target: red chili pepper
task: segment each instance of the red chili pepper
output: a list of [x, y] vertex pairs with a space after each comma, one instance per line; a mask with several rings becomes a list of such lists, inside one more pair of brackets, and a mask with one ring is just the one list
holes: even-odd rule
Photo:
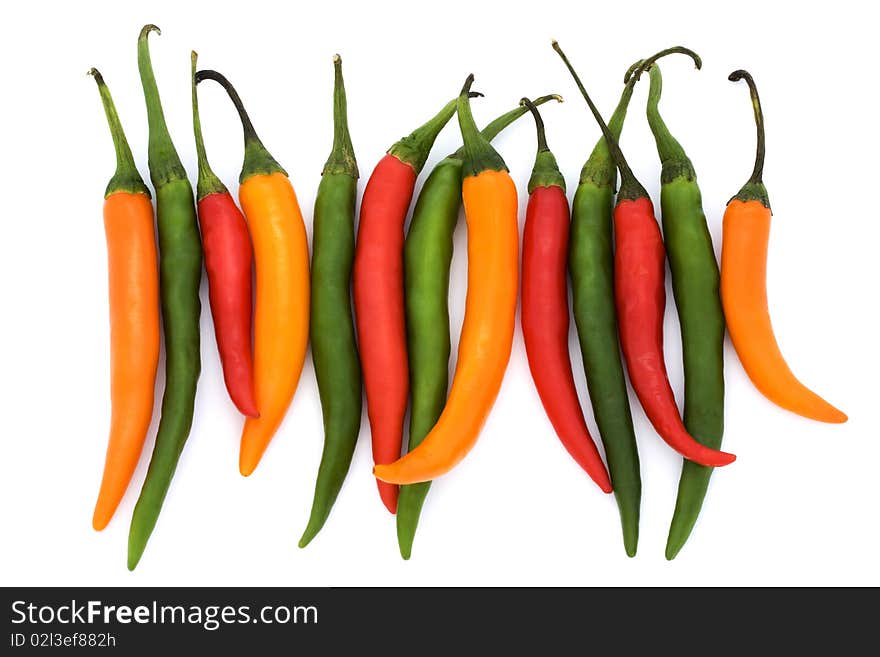
[[[209, 289], [209, 300], [226, 387], [231, 399], [241, 413], [250, 417], [259, 417], [254, 391], [252, 348], [252, 245], [246, 221], [227, 189], [210, 168], [205, 151], [200, 123], [195, 77], [192, 86], [193, 120], [198, 160], [197, 209]], [[197, 55], [192, 52], [192, 70], [195, 75]]]
[[538, 152], [528, 188], [530, 193], [523, 236], [522, 285], [522, 329], [530, 370], [547, 416], [567, 451], [605, 493], [611, 493], [612, 486], [606, 469], [586, 425], [575, 386], [568, 348], [569, 318], [567, 279], [567, 270], [570, 215], [564, 180], [546, 143], [543, 122], [535, 106], [527, 98], [523, 100], [535, 117], [538, 136]]
[[649, 197], [618, 200], [614, 215], [615, 237], [615, 294], [621, 343], [631, 381], [643, 408], [658, 434], [674, 449], [690, 460], [709, 466], [723, 466], [735, 460], [734, 455], [712, 449], [695, 441], [684, 427], [668, 378], [663, 355], [663, 318], [665, 310], [665, 251], [660, 230]]
[[[376, 166], [367, 184], [362, 197], [353, 273], [353, 293], [359, 346], [371, 433], [374, 464], [392, 463], [400, 458], [404, 423], [408, 400], [408, 366], [404, 306], [403, 263], [404, 227], [417, 176], [423, 167], [436, 137], [455, 112], [456, 100], [452, 100], [431, 120], [394, 145]], [[396, 513], [399, 486], [377, 480], [381, 499], [391, 513]]]
[[614, 211], [615, 257], [615, 296], [621, 345], [632, 385], [646, 414], [657, 432], [666, 443], [686, 458], [702, 465], [717, 467], [734, 462], [735, 455], [703, 446], [688, 433], [683, 423], [669, 382], [663, 354], [663, 317], [665, 310], [665, 251], [660, 230], [649, 195], [633, 174], [617, 143], [558, 44], [554, 41], [553, 46], [565, 63], [601, 129], [622, 179]]
[[233, 402], [240, 412], [249, 417], [260, 417], [254, 394], [251, 327], [252, 307], [252, 248], [249, 234], [243, 215], [228, 192], [212, 193], [199, 199], [197, 207], [209, 287], [209, 300], [226, 387]]

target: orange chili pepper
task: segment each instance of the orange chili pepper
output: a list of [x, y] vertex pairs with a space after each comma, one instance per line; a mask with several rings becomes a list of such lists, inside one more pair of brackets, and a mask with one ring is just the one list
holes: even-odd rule
[[236, 91], [225, 77], [214, 71], [203, 70], [196, 73], [196, 83], [209, 78], [223, 86], [237, 110], [243, 125], [245, 142], [245, 159], [240, 178], [239, 199], [250, 230], [253, 243], [256, 275], [254, 334], [254, 370], [255, 392], [259, 417], [246, 419], [241, 439], [239, 466], [242, 475], [249, 476], [257, 466], [266, 448], [280, 425], [296, 391], [306, 355], [309, 331], [310, 282], [308, 244], [304, 223], [295, 192], [284, 170], [265, 148], [256, 133]]
[[115, 147], [117, 163], [115, 174], [106, 188], [103, 213], [108, 256], [111, 354], [111, 423], [103, 477], [92, 520], [93, 528], [100, 531], [108, 524], [126, 490], [140, 457], [153, 412], [155, 382], [160, 346], [158, 261], [154, 232], [154, 213], [149, 190], [138, 172], [109, 91], [100, 73], [94, 68], [89, 72], [97, 83]]
[[766, 265], [771, 217], [769, 198], [762, 180], [765, 148], [763, 115], [756, 86], [750, 74], [739, 69], [728, 76], [731, 81], [745, 79], [750, 89], [758, 134], [756, 160], [752, 176], [727, 206], [724, 216], [721, 273], [721, 294], [728, 329], [741, 363], [754, 384], [767, 398], [781, 407], [808, 418], [829, 423], [843, 423], [848, 417], [801, 383], [795, 376], [784, 359], [773, 331], [769, 314], [766, 287]]
[[470, 75], [458, 100], [458, 115], [465, 146], [462, 194], [468, 230], [468, 283], [465, 314], [459, 348], [457, 365], [447, 403], [435, 426], [419, 446], [394, 463], [376, 465], [373, 472], [378, 479], [397, 484], [409, 484], [432, 480], [452, 469], [472, 448], [497, 396], [510, 356], [514, 331], [518, 282], [518, 252], [517, 191], [503, 160], [478, 131], [470, 110], [468, 94], [474, 78]]

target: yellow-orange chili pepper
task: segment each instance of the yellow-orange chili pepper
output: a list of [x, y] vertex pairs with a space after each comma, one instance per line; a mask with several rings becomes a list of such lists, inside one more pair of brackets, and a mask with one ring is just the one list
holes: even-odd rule
[[111, 422], [103, 476], [92, 522], [95, 530], [101, 530], [108, 524], [127, 488], [140, 457], [153, 412], [155, 383], [160, 347], [159, 284], [153, 208], [149, 191], [137, 169], [109, 91], [100, 73], [94, 68], [89, 71], [97, 83], [115, 147], [117, 163], [116, 172], [106, 188], [103, 213], [108, 257], [111, 357]]
[[226, 78], [215, 71], [203, 70], [196, 73], [196, 82], [211, 79], [223, 86], [236, 108], [243, 124], [245, 144], [245, 158], [240, 178], [239, 198], [253, 241], [256, 276], [254, 335], [254, 369], [255, 393], [259, 418], [246, 418], [241, 440], [239, 470], [246, 477], [253, 472], [284, 417], [296, 390], [305, 358], [308, 343], [310, 290], [308, 245], [305, 227], [295, 192], [284, 170], [270, 154], [259, 139], [236, 91]]
[[497, 396], [510, 356], [514, 331], [518, 281], [518, 251], [517, 192], [504, 161], [477, 129], [470, 108], [468, 94], [474, 77], [470, 75], [458, 100], [457, 110], [465, 149], [462, 192], [468, 230], [468, 283], [465, 314], [459, 348], [457, 365], [447, 403], [435, 426], [419, 446], [394, 463], [374, 466], [374, 474], [378, 479], [396, 484], [410, 484], [434, 479], [452, 469], [472, 448]]
[[784, 359], [772, 329], [766, 291], [766, 269], [771, 213], [768, 195], [762, 179], [765, 147], [763, 115], [755, 83], [749, 73], [739, 70], [728, 76], [731, 81], [746, 80], [750, 89], [757, 127], [758, 136], [755, 166], [751, 177], [739, 192], [729, 202], [723, 218], [723, 239], [721, 273], [721, 289], [724, 312], [730, 336], [742, 364], [755, 386], [770, 400], [781, 407], [808, 418], [829, 423], [843, 423], [848, 417], [801, 383], [795, 376]]

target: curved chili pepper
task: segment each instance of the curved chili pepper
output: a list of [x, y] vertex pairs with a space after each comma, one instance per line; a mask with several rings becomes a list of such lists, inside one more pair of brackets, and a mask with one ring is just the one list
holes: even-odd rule
[[601, 129], [621, 176], [621, 185], [615, 210], [615, 295], [618, 314], [621, 344], [632, 384], [645, 412], [658, 434], [674, 449], [687, 458], [704, 465], [719, 466], [731, 463], [736, 456], [703, 446], [687, 433], [678, 411], [666, 371], [662, 348], [662, 323], [665, 306], [665, 252], [660, 231], [649, 196], [630, 169], [617, 143], [558, 44], [554, 41], [553, 46], [566, 65]]
[[374, 474], [381, 480], [400, 485], [431, 480], [451, 470], [473, 446], [497, 396], [511, 352], [516, 311], [518, 275], [518, 236], [516, 188], [501, 157], [478, 131], [471, 113], [468, 93], [473, 80], [472, 74], [467, 80], [458, 99], [458, 116], [465, 147], [462, 193], [468, 230], [468, 292], [456, 368], [447, 403], [436, 424], [420, 445], [393, 463], [375, 465]]
[[151, 31], [160, 31], [153, 24], [142, 28], [138, 42], [138, 65], [146, 102], [149, 127], [148, 161], [151, 179], [156, 190], [160, 263], [160, 289], [166, 356], [166, 383], [162, 404], [161, 417], [148, 471], [132, 516], [128, 545], [128, 568], [133, 571], [141, 557], [154, 527], [192, 425], [196, 388], [200, 372], [199, 294], [202, 260], [202, 253], [192, 188], [168, 132], [150, 59], [148, 37]]
[[313, 236], [311, 318], [310, 334], [315, 371], [321, 402], [325, 437], [323, 451], [315, 486], [314, 498], [308, 524], [299, 542], [299, 547], [305, 547], [323, 527], [342, 486], [350, 466], [361, 425], [362, 405], [362, 381], [352, 315], [350, 286], [355, 244], [354, 225], [358, 170], [347, 122], [347, 106], [340, 56], [334, 57], [334, 135], [332, 151], [323, 169], [315, 203]]
[[254, 333], [254, 372], [256, 401], [261, 416], [246, 419], [241, 438], [239, 468], [242, 475], [248, 476], [253, 472], [284, 417], [295, 393], [304, 363], [308, 341], [310, 290], [308, 245], [304, 223], [295, 193], [286, 172], [267, 150], [257, 135], [237, 91], [223, 75], [210, 69], [196, 72], [196, 84], [206, 79], [215, 81], [223, 87], [237, 111], [243, 127], [245, 153], [240, 178], [239, 199], [252, 236], [256, 269], [256, 283]]
[[766, 289], [766, 265], [771, 215], [769, 199], [762, 179], [765, 151], [764, 120], [756, 86], [749, 72], [738, 70], [729, 75], [731, 81], [745, 80], [749, 86], [757, 129], [756, 159], [752, 175], [739, 192], [728, 202], [723, 221], [721, 281], [722, 300], [730, 336], [742, 364], [753, 383], [764, 396], [777, 405], [807, 418], [830, 423], [842, 423], [848, 419], [846, 415], [805, 386], [797, 379], [784, 359], [773, 331], [769, 313]]
[[[408, 451], [415, 449], [434, 426], [443, 409], [447, 397], [450, 344], [448, 293], [454, 234], [461, 204], [462, 163], [463, 147], [439, 162], [427, 178], [417, 199], [406, 238], [404, 252], [405, 276], [405, 304], [411, 399]], [[421, 510], [430, 486], [430, 482], [401, 486], [396, 517], [398, 542], [402, 558], [409, 560]], [[520, 106], [491, 121], [481, 132], [490, 142], [502, 130], [529, 110]], [[557, 94], [538, 97], [533, 103], [538, 106], [552, 99], [563, 101]]]
[[155, 382], [160, 349], [159, 289], [153, 210], [150, 193], [137, 169], [109, 90], [98, 70], [93, 68], [89, 72], [97, 83], [116, 153], [116, 171], [106, 188], [103, 212], [108, 259], [110, 323], [111, 420], [103, 475], [92, 521], [93, 528], [100, 531], [108, 524], [125, 492], [139, 460], [153, 413]]
[[209, 286], [210, 305], [226, 388], [234, 404], [242, 414], [251, 417], [259, 416], [253, 387], [252, 332], [252, 247], [248, 230], [244, 217], [226, 188], [212, 170], [207, 159], [200, 122], [195, 76], [198, 56], [194, 51], [191, 56], [193, 122], [198, 164], [197, 202], [198, 218], [202, 236], [206, 270]]
[[546, 142], [544, 124], [536, 107], [527, 99], [522, 99], [535, 118], [537, 134], [537, 155], [528, 187], [529, 195], [523, 238], [522, 277], [522, 329], [530, 371], [546, 413], [565, 449], [604, 492], [611, 493], [612, 486], [598, 450], [587, 428], [575, 387], [568, 347], [569, 314], [567, 280], [567, 260], [569, 229], [569, 209], [565, 189], [565, 181]]
[[[583, 168], [572, 205], [569, 263], [572, 286], [572, 306], [593, 413], [603, 443], [612, 485], [620, 516], [625, 550], [628, 556], [635, 556], [638, 543], [641, 489], [640, 466], [618, 337], [614, 292], [613, 244], [612, 227], [615, 189], [617, 172], [604, 137], [600, 137]], [[616, 139], [620, 137], [635, 82], [627, 84], [608, 124]]]
[[[455, 112], [457, 100], [451, 100], [435, 117], [392, 146], [373, 171], [362, 196], [353, 272], [353, 291], [358, 339], [372, 440], [373, 460], [378, 464], [391, 462], [400, 457], [408, 394], [408, 373], [403, 278], [404, 226], [418, 173], [423, 168], [436, 137]], [[396, 513], [399, 487], [378, 480], [379, 495], [389, 512]]]
[[[723, 346], [725, 326], [719, 286], [719, 269], [702, 205], [701, 195], [693, 165], [681, 145], [669, 131], [659, 111], [662, 83], [660, 68], [654, 65], [649, 69], [650, 85], [646, 112], [662, 164], [661, 181], [661, 203], [663, 232], [671, 274], [674, 296], [680, 322], [684, 371], [684, 424], [689, 433], [701, 443], [714, 449], [720, 449], [724, 426], [724, 397]], [[680, 478], [677, 497], [666, 546], [666, 559], [673, 559], [686, 542], [698, 518], [713, 469], [684, 459]]]

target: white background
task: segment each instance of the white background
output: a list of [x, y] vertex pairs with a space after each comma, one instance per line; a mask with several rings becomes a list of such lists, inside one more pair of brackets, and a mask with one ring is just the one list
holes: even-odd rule
[[[429, 585], [880, 584], [877, 475], [878, 358], [876, 161], [875, 28], [856, 3], [731, 3], [436, 2], [429, 6], [411, 2], [195, 3], [154, 1], [147, 3], [19, 3], [7, 11], [1, 48], [4, 65], [2, 212], [3, 341], [0, 582], [9, 585]], [[755, 131], [746, 87], [725, 79], [733, 68], [750, 69], [760, 86], [768, 129], [766, 179], [774, 209], [768, 276], [774, 325], [787, 357], [801, 379], [851, 415], [844, 426], [821, 425], [776, 408], [753, 389], [728, 343], [726, 350], [727, 401], [724, 446], [740, 459], [714, 476], [700, 522], [676, 561], [668, 564], [663, 555], [681, 461], [651, 429], [633, 398], [643, 477], [641, 538], [636, 559], [625, 557], [615, 502], [601, 494], [565, 452], [552, 432], [530, 379], [519, 329], [504, 386], [478, 445], [459, 467], [432, 487], [410, 562], [399, 559], [393, 518], [383, 509], [373, 482], [366, 420], [348, 479], [324, 530], [305, 551], [295, 547], [308, 515], [322, 442], [320, 407], [310, 358], [289, 414], [253, 477], [237, 474], [240, 421], [224, 390], [202, 279], [202, 370], [194, 426], [157, 527], [136, 573], [125, 570], [128, 523], [146, 467], [156, 422], [131, 487], [109, 528], [98, 534], [89, 525], [102, 467], [108, 421], [108, 328], [102, 195], [115, 163], [95, 84], [84, 72], [97, 65], [110, 85], [141, 171], [146, 178], [146, 117], [136, 65], [136, 36], [146, 22], [159, 24], [163, 35], [150, 37], [153, 61], [171, 133], [193, 181], [196, 173], [189, 96], [189, 50], [199, 50], [201, 66], [222, 70], [237, 86], [266, 145], [291, 174], [310, 231], [314, 196], [331, 141], [332, 54], [343, 54], [353, 138], [364, 182], [383, 152], [455, 95], [469, 71], [486, 97], [473, 105], [481, 124], [514, 106], [521, 96], [560, 92], [568, 102], [543, 108], [550, 141], [573, 193], [580, 167], [600, 134], [549, 41], [559, 38], [604, 113], [616, 104], [629, 63], [672, 44], [690, 45], [705, 59], [700, 73], [683, 56], [665, 59], [663, 114], [695, 163], [717, 251], [724, 205], [751, 171]], [[235, 194], [243, 150], [237, 117], [217, 85], [203, 85], [202, 112], [210, 160]], [[659, 163], [644, 116], [645, 82], [634, 95], [622, 144], [638, 176], [658, 202]], [[528, 116], [496, 141], [519, 187], [521, 210], [534, 152], [534, 129]], [[458, 227], [452, 286], [453, 334], [458, 335], [464, 305], [466, 231]], [[679, 328], [670, 296], [666, 316], [666, 355], [673, 387], [681, 400]], [[440, 136], [426, 169], [460, 143], [454, 120]], [[584, 401], [583, 375], [572, 327], [574, 367]]]

